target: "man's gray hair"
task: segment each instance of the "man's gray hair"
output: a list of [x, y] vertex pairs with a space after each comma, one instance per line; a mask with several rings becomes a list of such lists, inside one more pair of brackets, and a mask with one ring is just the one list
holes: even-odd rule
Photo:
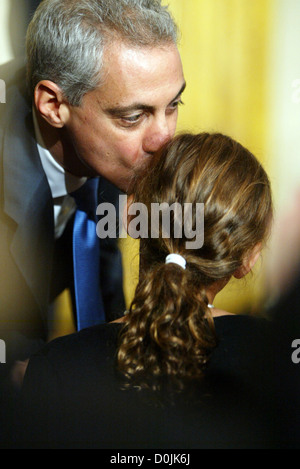
[[27, 76], [31, 94], [39, 81], [47, 79], [56, 83], [61, 89], [65, 98], [74, 106], [79, 106], [84, 95], [101, 84], [101, 71], [104, 46], [114, 39], [120, 39], [134, 46], [156, 46], [163, 43], [177, 43], [177, 27], [167, 7], [162, 6], [159, 0], [43, 0], [37, 9], [28, 28], [26, 41], [27, 49]]

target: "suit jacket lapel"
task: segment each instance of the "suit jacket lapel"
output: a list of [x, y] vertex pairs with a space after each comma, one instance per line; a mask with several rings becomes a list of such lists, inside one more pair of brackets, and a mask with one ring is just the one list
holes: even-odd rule
[[54, 235], [53, 208], [50, 188], [41, 164], [34, 136], [31, 112], [26, 101], [15, 88], [14, 93], [18, 102], [17, 106], [12, 106], [13, 112], [8, 116], [6, 129], [4, 137], [3, 156], [4, 184], [4, 210], [18, 224], [11, 246], [11, 251], [18, 266], [32, 291], [41, 310], [45, 312], [47, 307], [54, 243]]

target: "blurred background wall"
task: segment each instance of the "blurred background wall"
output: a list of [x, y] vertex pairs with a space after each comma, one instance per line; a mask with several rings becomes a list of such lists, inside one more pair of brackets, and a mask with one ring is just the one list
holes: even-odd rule
[[[178, 130], [209, 131], [218, 131], [228, 134], [250, 149], [264, 165], [272, 182], [276, 212], [273, 233], [261, 261], [256, 267], [253, 275], [249, 275], [243, 280], [234, 280], [218, 296], [214, 304], [234, 312], [249, 311], [260, 312], [275, 299], [288, 284], [300, 262], [300, 197], [298, 189], [300, 185], [300, 28], [300, 0], [166, 0], [181, 30], [180, 48], [187, 84], [183, 97], [184, 106], [180, 108]], [[131, 296], [133, 288], [132, 283], [127, 285]]]
[[0, 18], [0, 65], [23, 55], [24, 53], [26, 28], [32, 14], [41, 0], [0, 0], [0, 7], [1, 11]]
[[[183, 98], [184, 105], [180, 109], [178, 130], [207, 131], [218, 131], [228, 134], [250, 149], [263, 163], [270, 176], [273, 187], [276, 216], [273, 234], [261, 262], [255, 269], [255, 275], [248, 275], [245, 280], [233, 282], [218, 296], [216, 304], [234, 312], [261, 311], [265, 303], [269, 303], [285, 286], [300, 263], [300, 224], [298, 215], [300, 203], [298, 192], [300, 184], [300, 134], [299, 130], [300, 116], [300, 0], [166, 0], [181, 30], [180, 46], [187, 85]], [[28, 19], [40, 0], [0, 0], [0, 64], [4, 64], [15, 57], [23, 55], [25, 31]], [[137, 279], [138, 257], [138, 243], [128, 239], [122, 243], [126, 275], [124, 280], [127, 302], [131, 299]]]

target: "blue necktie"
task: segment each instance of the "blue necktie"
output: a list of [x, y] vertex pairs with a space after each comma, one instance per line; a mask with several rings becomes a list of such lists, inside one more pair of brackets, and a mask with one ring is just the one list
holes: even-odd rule
[[87, 327], [101, 323], [105, 320], [104, 310], [100, 286], [100, 252], [99, 239], [96, 232], [96, 212], [98, 197], [97, 193], [99, 178], [91, 178], [79, 189], [71, 194], [75, 199], [77, 206], [74, 223], [73, 234], [73, 254], [75, 295], [77, 319], [77, 329], [80, 330]]

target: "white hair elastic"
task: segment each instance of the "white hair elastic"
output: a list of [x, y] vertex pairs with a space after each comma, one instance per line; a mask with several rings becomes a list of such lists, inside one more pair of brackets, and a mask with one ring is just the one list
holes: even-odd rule
[[186, 261], [183, 256], [182, 256], [179, 254], [172, 253], [167, 256], [166, 257], [165, 262], [166, 264], [170, 263], [174, 263], [179, 265], [180, 266], [184, 269], [186, 268]]

